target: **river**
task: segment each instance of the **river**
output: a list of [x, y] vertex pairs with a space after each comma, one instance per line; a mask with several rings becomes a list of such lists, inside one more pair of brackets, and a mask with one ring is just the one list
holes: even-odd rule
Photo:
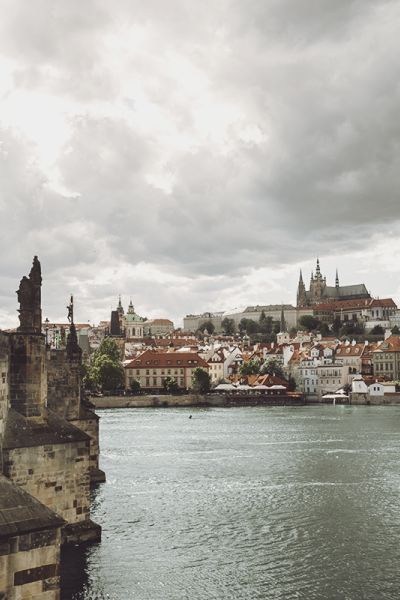
[[101, 418], [101, 467], [106, 471], [107, 482], [94, 491], [92, 518], [103, 526], [103, 543], [84, 549], [74, 548], [63, 555], [63, 600], [226, 600], [298, 600], [399, 600], [400, 593], [400, 407], [309, 406], [290, 408], [124, 409], [99, 411]]

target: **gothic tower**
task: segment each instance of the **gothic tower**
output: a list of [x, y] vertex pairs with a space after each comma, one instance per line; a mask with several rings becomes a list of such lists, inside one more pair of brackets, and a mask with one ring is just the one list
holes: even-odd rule
[[297, 297], [297, 306], [306, 306], [307, 304], [306, 290], [305, 287], [302, 276], [302, 272], [300, 269], [300, 274], [298, 286]]
[[311, 275], [310, 288], [310, 297], [311, 303], [319, 303], [324, 295], [324, 293], [326, 286], [326, 277], [323, 277], [320, 270], [319, 260], [317, 257], [316, 271], [315, 276]]

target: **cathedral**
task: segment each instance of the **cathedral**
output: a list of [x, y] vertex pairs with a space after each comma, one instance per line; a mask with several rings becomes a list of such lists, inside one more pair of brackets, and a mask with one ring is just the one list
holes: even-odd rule
[[297, 293], [297, 307], [306, 307], [323, 303], [329, 303], [335, 301], [339, 301], [361, 299], [370, 299], [371, 297], [364, 284], [360, 284], [344, 286], [339, 286], [339, 281], [338, 272], [336, 272], [335, 286], [328, 286], [326, 282], [326, 277], [322, 276], [319, 263], [319, 259], [317, 259], [316, 270], [315, 275], [311, 272], [310, 287], [307, 291], [303, 279], [301, 270], [300, 275]]

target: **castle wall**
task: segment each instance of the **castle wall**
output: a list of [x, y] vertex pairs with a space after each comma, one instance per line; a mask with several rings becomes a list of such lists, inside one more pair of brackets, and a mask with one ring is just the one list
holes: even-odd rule
[[9, 600], [16, 600], [21, 598], [28, 600], [60, 600], [60, 581], [59, 572], [61, 533], [59, 529], [54, 529], [38, 531], [11, 537], [0, 542], [0, 597]]
[[22, 334], [17, 332], [10, 334], [10, 405], [16, 410], [25, 416], [30, 417], [40, 416], [47, 401], [47, 379], [45, 359], [45, 339], [43, 335], [39, 334]]
[[62, 517], [70, 524], [79, 522], [88, 518], [90, 511], [89, 450], [89, 440], [63, 444], [52, 444], [41, 446], [12, 448], [4, 449], [4, 475], [17, 485]]

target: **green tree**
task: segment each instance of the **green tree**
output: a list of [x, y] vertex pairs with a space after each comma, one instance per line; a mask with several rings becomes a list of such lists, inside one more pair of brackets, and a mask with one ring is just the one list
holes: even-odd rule
[[291, 375], [289, 375], [288, 380], [288, 391], [295, 391], [297, 386], [296, 381]]
[[117, 362], [120, 361], [121, 355], [120, 349], [115, 341], [109, 337], [105, 337], [102, 341], [98, 349], [94, 352], [93, 356], [93, 360], [96, 360], [96, 357], [105, 355], [110, 357], [113, 361]]
[[391, 333], [394, 335], [398, 335], [400, 334], [400, 330], [398, 326], [396, 325], [392, 328]]
[[96, 358], [92, 366], [92, 377], [97, 386], [104, 390], [104, 389], [111, 390], [116, 389], [122, 386], [124, 382], [124, 370], [120, 362], [115, 361], [107, 355], [105, 354], [97, 357]]
[[341, 328], [341, 322], [340, 317], [336, 316], [334, 320], [332, 326], [332, 332], [337, 336], [338, 336]]
[[271, 316], [266, 316], [264, 311], [262, 311], [260, 315], [259, 322], [259, 331], [264, 334], [270, 334], [272, 333], [273, 325], [273, 320]]
[[304, 315], [299, 318], [299, 323], [302, 327], [304, 329], [308, 331], [315, 331], [318, 327], [320, 323], [319, 320], [311, 315]]
[[222, 320], [221, 325], [223, 330], [226, 335], [233, 335], [235, 332], [236, 326], [235, 328], [235, 323], [234, 319], [226, 317]]
[[363, 324], [356, 321], [347, 321], [349, 322], [344, 322], [340, 330], [340, 336], [355, 335], [363, 335], [364, 333], [364, 326]]
[[175, 394], [179, 391], [179, 387], [175, 379], [171, 377], [166, 377], [163, 382], [163, 386], [166, 391], [171, 394]]
[[199, 393], [204, 394], [210, 391], [211, 384], [211, 380], [210, 376], [207, 371], [206, 371], [200, 367], [198, 367], [193, 370], [192, 375], [192, 387], [195, 392]]
[[215, 327], [211, 320], [206, 320], [208, 321], [205, 321], [200, 325], [198, 330], [204, 333], [206, 329], [207, 330], [209, 334], [213, 334], [215, 330]]
[[133, 394], [135, 395], [139, 394], [141, 389], [140, 382], [135, 379], [133, 379], [130, 384], [130, 388]]
[[242, 334], [245, 333], [249, 335], [256, 333], [258, 330], [258, 324], [256, 321], [243, 317], [245, 318], [242, 318], [239, 324], [239, 330]]
[[273, 333], [276, 335], [281, 332], [280, 331], [281, 327], [280, 328], [280, 323], [279, 321], [275, 321], [273, 324]]
[[242, 365], [241, 366], [239, 371], [241, 376], [246, 376], [250, 375], [257, 374], [259, 373], [260, 367], [259, 361], [253, 359]]
[[124, 370], [120, 360], [120, 351], [115, 341], [110, 338], [105, 338], [93, 355], [90, 363], [87, 367], [85, 379], [92, 390], [97, 388], [111, 390], [121, 387], [124, 383]]
[[323, 322], [320, 323], [319, 331], [322, 336], [325, 337], [329, 336], [331, 332], [327, 323]]
[[274, 375], [278, 377], [285, 378], [284, 373], [281, 366], [280, 365], [276, 360], [272, 359], [262, 365], [261, 372], [263, 374], [265, 374]]
[[92, 369], [90, 365], [83, 363], [81, 366], [81, 377], [82, 383], [85, 389], [91, 391], [95, 391], [97, 386], [95, 381], [93, 377]]
[[384, 330], [382, 326], [378, 325], [375, 325], [370, 332], [373, 335], [382, 335], [384, 334]]

